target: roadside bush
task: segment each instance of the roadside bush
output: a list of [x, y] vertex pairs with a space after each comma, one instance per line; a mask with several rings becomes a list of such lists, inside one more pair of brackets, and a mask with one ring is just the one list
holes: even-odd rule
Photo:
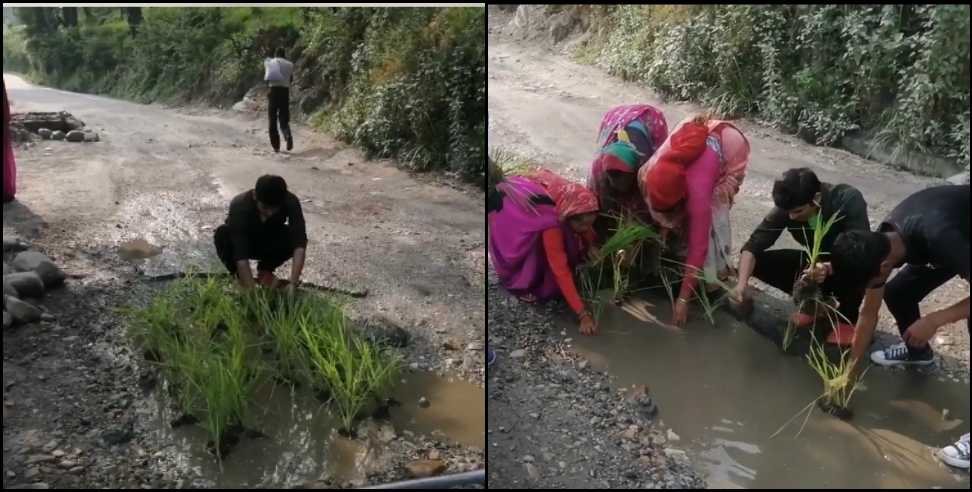
[[599, 46], [583, 45], [584, 59], [599, 61], [609, 72], [627, 80], [642, 81], [665, 97], [702, 103], [726, 117], [753, 116], [819, 144], [834, 144], [850, 133], [877, 134], [879, 144], [893, 152], [920, 151], [950, 158], [966, 166], [969, 161], [968, 135], [970, 10], [968, 5], [718, 5], [694, 6], [653, 5], [647, 6], [620, 6], [608, 11], [594, 10], [591, 15], [609, 17], [613, 22], [590, 21], [592, 25], [608, 26], [608, 34], [591, 37]]

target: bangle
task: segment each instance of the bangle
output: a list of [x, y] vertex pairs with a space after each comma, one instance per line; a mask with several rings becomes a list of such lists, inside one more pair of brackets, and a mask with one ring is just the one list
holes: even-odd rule
[[688, 304], [689, 302], [687, 299], [679, 297], [677, 300], [678, 303]]
[[592, 318], [593, 318], [592, 314], [588, 311], [586, 310], [582, 312], [581, 312], [579, 316], [579, 319], [583, 320], [585, 317]]

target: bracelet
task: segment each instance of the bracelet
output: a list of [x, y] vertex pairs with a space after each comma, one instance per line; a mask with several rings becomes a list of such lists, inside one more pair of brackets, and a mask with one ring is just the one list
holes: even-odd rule
[[593, 315], [588, 311], [586, 310], [579, 314], [579, 319], [583, 320], [586, 317], [592, 318], [593, 320]]
[[687, 299], [679, 297], [677, 300], [678, 303], [688, 304], [689, 302]]

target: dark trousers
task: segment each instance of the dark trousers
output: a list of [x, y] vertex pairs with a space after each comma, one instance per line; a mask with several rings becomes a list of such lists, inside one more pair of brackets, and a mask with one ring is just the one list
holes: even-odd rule
[[280, 137], [278, 131], [278, 125], [286, 140], [289, 151], [293, 146], [293, 140], [289, 124], [290, 120], [289, 105], [289, 88], [283, 87], [271, 87], [269, 94], [269, 102], [268, 106], [269, 116], [269, 132], [271, 144], [275, 151], [279, 151], [280, 145]]
[[[765, 251], [754, 255], [756, 260], [756, 265], [753, 276], [774, 287], [792, 295], [794, 284], [798, 276], [808, 268], [808, 260], [805, 252], [791, 249]], [[864, 288], [855, 289], [850, 288], [838, 278], [830, 277], [821, 284], [821, 291], [826, 295], [832, 295], [839, 301], [839, 313], [853, 324], [857, 321], [864, 294]]]
[[[251, 259], [258, 260], [258, 272], [272, 272], [292, 258], [295, 249], [289, 233], [289, 228], [285, 226], [277, 230], [255, 237], [248, 238]], [[234, 277], [237, 273], [237, 261], [234, 251], [232, 238], [228, 226], [223, 225], [215, 230], [215, 244], [218, 257]]]
[[[929, 293], [957, 275], [952, 271], [933, 268], [926, 266], [905, 265], [886, 285], [884, 300], [895, 320], [902, 335], [906, 332], [911, 325], [921, 317], [919, 304]], [[930, 346], [916, 349], [909, 345], [908, 349], [913, 357], [927, 357], [931, 351]], [[967, 329], [969, 324], [967, 319]]]

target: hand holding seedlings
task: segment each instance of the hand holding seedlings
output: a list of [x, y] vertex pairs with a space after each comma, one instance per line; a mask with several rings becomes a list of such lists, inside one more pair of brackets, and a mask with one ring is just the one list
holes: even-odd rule
[[832, 275], [832, 266], [828, 261], [823, 263], [817, 263], [811, 268], [807, 268], [806, 274], [815, 282], [819, 284], [823, 283], [828, 277]]

